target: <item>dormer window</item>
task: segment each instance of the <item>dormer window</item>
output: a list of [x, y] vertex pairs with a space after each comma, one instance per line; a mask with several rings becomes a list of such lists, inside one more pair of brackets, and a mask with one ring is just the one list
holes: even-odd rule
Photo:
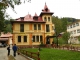
[[38, 20], [38, 16], [34, 16], [33, 19], [37, 21]]
[[44, 17], [44, 21], [47, 21], [47, 19], [48, 18]]
[[24, 17], [20, 17], [21, 19], [22, 22], [24, 19]]

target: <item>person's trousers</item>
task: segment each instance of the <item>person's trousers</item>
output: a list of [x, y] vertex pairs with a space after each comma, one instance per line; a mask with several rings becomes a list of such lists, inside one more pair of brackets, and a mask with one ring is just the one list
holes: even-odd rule
[[8, 57], [10, 55], [10, 51], [8, 49]]
[[14, 51], [14, 58], [16, 55], [16, 51]]

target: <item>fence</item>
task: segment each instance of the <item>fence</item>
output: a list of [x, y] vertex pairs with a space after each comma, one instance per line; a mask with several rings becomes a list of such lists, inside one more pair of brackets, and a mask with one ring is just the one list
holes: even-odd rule
[[39, 52], [34, 52], [36, 53], [33, 52], [22, 50], [19, 49], [18, 51], [19, 55], [21, 53], [31, 58], [38, 60], [40, 60], [40, 56], [39, 58], [40, 55]]

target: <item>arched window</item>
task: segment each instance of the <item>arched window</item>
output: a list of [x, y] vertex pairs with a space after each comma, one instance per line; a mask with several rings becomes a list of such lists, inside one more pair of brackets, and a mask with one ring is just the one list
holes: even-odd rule
[[48, 21], [50, 22], [50, 17], [48, 17]]
[[44, 17], [44, 21], [47, 21], [47, 19], [48, 18]]

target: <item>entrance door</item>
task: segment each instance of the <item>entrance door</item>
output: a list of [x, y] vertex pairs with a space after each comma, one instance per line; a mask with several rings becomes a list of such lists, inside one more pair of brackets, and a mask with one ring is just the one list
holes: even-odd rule
[[46, 39], [46, 44], [50, 44], [50, 40], [47, 36]]

